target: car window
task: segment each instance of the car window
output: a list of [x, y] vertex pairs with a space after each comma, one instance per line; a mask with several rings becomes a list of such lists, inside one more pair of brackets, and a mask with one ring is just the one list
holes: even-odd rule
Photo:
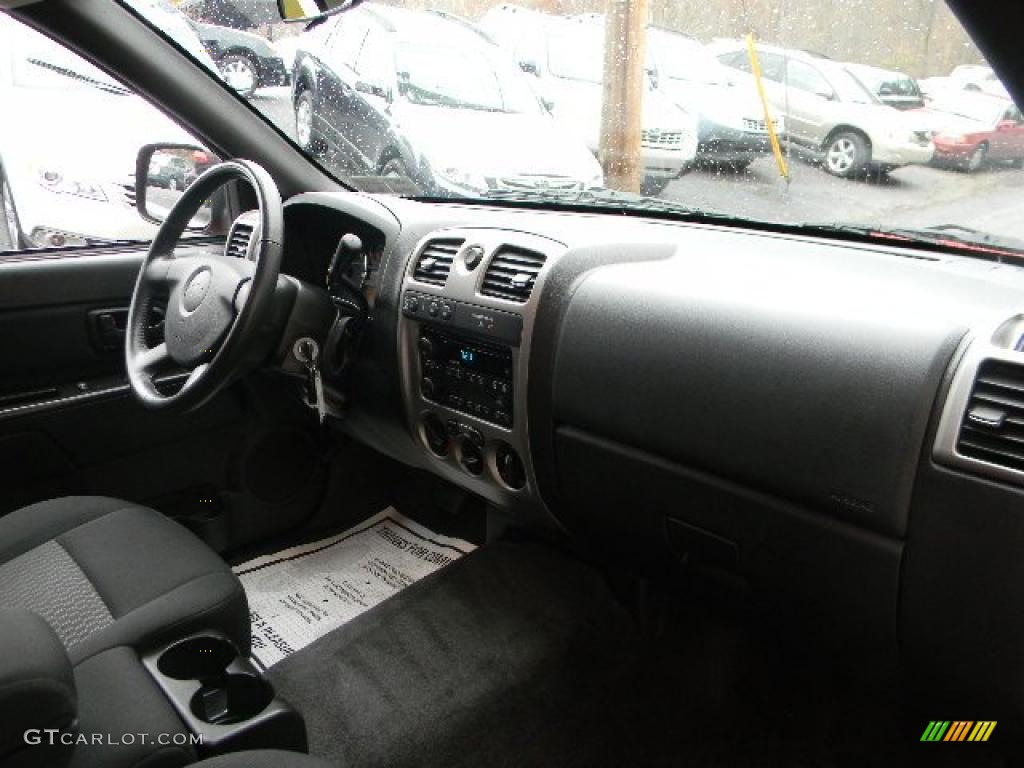
[[758, 59], [762, 77], [768, 80], [776, 82], [782, 82], [785, 75], [785, 60], [782, 55], [771, 52], [758, 51]]
[[[0, 254], [24, 250], [64, 248], [116, 243], [149, 242], [157, 227], [143, 219], [135, 208], [135, 165], [138, 152], [144, 145], [161, 142], [197, 145], [196, 139], [140, 96], [69, 49], [0, 12], [0, 165]], [[194, 164], [182, 163], [163, 167], [165, 189], [155, 196], [169, 198], [192, 182]]]
[[834, 90], [829, 83], [818, 70], [806, 63], [801, 61], [790, 59], [787, 68], [788, 85], [792, 87], [808, 93], [819, 95], [831, 94]]
[[389, 85], [394, 78], [395, 66], [394, 56], [384, 33], [372, 29], [367, 32], [355, 63], [355, 71], [363, 80], [376, 84], [384, 84]]
[[356, 18], [350, 19], [339, 19], [334, 28], [327, 42], [327, 54], [329, 63], [334, 66], [344, 66], [354, 70], [356, 60], [361, 52], [364, 40], [367, 34], [367, 28]]

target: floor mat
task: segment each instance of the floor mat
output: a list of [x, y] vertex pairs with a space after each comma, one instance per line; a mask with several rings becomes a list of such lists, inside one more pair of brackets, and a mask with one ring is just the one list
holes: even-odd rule
[[246, 591], [250, 609], [252, 628], [252, 656], [266, 669], [413, 583], [474, 549], [474, 545], [462, 540], [438, 535], [403, 516], [395, 508], [389, 508], [346, 532], [318, 541], [257, 558], [233, 567]]

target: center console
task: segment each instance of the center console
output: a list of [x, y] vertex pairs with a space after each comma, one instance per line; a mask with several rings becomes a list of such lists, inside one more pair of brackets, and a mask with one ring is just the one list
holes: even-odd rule
[[164, 645], [142, 656], [142, 663], [189, 731], [200, 740], [198, 752], [202, 756], [252, 749], [270, 748], [304, 752], [307, 748], [305, 724], [301, 715], [280, 698], [264, 675], [249, 658], [240, 654], [232, 642], [222, 634], [210, 631], [198, 634]]
[[537, 500], [530, 458], [526, 417], [527, 365], [536, 306], [550, 263], [564, 251], [564, 245], [546, 238], [505, 230], [477, 229], [447, 229], [433, 233], [419, 242], [406, 268], [402, 292], [402, 320], [399, 325], [399, 346], [403, 363], [403, 390], [410, 428], [437, 473], [505, 508]]

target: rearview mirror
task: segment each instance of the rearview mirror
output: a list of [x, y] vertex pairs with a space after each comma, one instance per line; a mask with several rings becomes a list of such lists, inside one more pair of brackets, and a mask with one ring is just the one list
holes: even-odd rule
[[[220, 158], [209, 151], [193, 145], [165, 144], [154, 144], [143, 146], [137, 157], [135, 185], [136, 208], [146, 221], [161, 224], [189, 186], [208, 168], [220, 162]], [[201, 231], [209, 227], [213, 218], [212, 202], [207, 200], [189, 223], [188, 230]]]
[[282, 20], [292, 22], [307, 21], [317, 18], [341, 6], [353, 4], [350, 0], [277, 0], [278, 8]]

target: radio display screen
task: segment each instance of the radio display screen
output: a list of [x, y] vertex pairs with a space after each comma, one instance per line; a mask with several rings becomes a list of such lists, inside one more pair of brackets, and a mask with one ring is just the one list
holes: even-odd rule
[[483, 345], [465, 343], [465, 340], [456, 339], [439, 335], [434, 339], [438, 346], [438, 359], [446, 364], [456, 364], [461, 367], [491, 376], [507, 379], [511, 378], [511, 356], [508, 351]]

